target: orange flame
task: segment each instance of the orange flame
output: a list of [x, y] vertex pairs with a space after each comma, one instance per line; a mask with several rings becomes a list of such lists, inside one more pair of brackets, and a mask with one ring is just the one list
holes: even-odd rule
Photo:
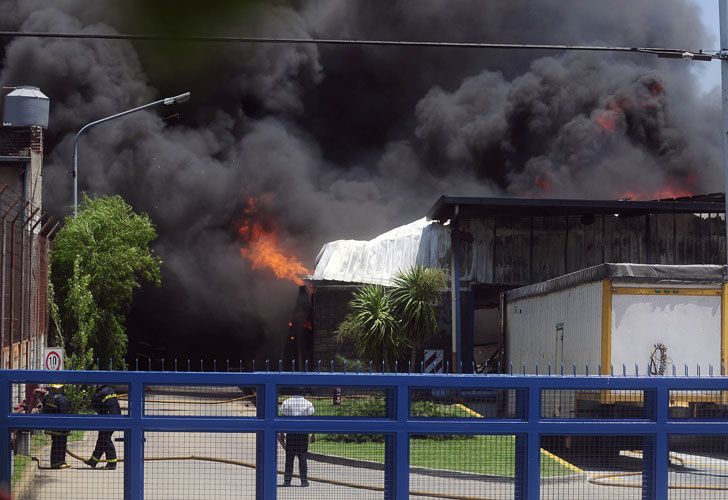
[[609, 102], [605, 108], [599, 112], [594, 119], [595, 123], [605, 132], [609, 134], [613, 133], [616, 129], [618, 124], [624, 113], [631, 105], [628, 100], [622, 100], [617, 102], [618, 101]]
[[548, 172], [543, 172], [535, 178], [534, 182], [535, 186], [539, 188], [542, 192], [549, 193], [553, 190], [553, 180], [551, 176]]
[[254, 270], [269, 269], [278, 279], [286, 279], [300, 286], [304, 284], [302, 277], [312, 273], [297, 257], [287, 255], [280, 246], [278, 239], [278, 233], [276, 227], [269, 228], [263, 227], [260, 223], [250, 220], [257, 211], [257, 202], [255, 198], [250, 198], [246, 207], [243, 211], [243, 221], [239, 229], [239, 234], [245, 245], [240, 250], [241, 256], [249, 261]]
[[628, 113], [636, 108], [649, 109], [656, 106], [656, 99], [663, 95], [665, 90], [662, 84], [658, 81], [654, 80], [650, 80], [643, 85], [647, 93], [643, 95], [636, 102], [628, 97], [614, 97], [609, 100], [603, 109], [599, 110], [594, 119], [594, 121], [602, 131], [609, 135], [615, 132], [620, 122]]
[[694, 193], [687, 189], [676, 187], [665, 186], [662, 188], [653, 192], [645, 192], [627, 191], [620, 196], [621, 199], [627, 199], [636, 201], [643, 200], [658, 200], [678, 198], [693, 196]]
[[594, 120], [599, 127], [604, 131], [608, 133], [614, 132], [616, 128], [618, 117], [618, 115], [612, 111], [603, 111], [598, 115], [596, 116]]
[[621, 195], [621, 199], [642, 200], [656, 200], [689, 197], [694, 195], [696, 186], [698, 185], [698, 177], [696, 173], [688, 172], [679, 177], [673, 176], [669, 176], [663, 186], [653, 191], [628, 191]]

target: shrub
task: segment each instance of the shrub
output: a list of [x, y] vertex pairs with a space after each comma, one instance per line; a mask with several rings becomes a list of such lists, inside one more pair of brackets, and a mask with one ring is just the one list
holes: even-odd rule
[[[343, 401], [341, 405], [337, 407], [336, 416], [347, 417], [372, 418], [383, 418], [387, 416], [386, 400], [382, 396], [357, 399], [350, 399]], [[449, 418], [453, 415], [451, 408], [447, 405], [438, 404], [430, 401], [418, 401], [411, 404], [411, 416], [419, 418]], [[350, 443], [377, 442], [384, 442], [384, 437], [380, 434], [324, 434], [318, 438], [326, 441]], [[414, 435], [413, 439], [451, 440], [456, 439], [470, 439], [471, 435]]]

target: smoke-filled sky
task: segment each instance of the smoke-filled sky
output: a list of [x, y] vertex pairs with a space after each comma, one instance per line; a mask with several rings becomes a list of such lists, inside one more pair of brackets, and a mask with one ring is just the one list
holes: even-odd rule
[[[717, 50], [719, 47], [719, 0], [696, 0], [700, 10], [701, 18], [705, 26], [710, 37], [710, 46]], [[700, 86], [706, 91], [710, 91], [720, 85], [721, 71], [719, 64], [708, 64], [704, 65], [698, 65], [693, 68], [700, 82]]]
[[[196, 352], [218, 340], [226, 346], [210, 354], [233, 356], [244, 345], [262, 344], [284, 332], [297, 289], [241, 259], [237, 230], [250, 197], [258, 198], [256, 222], [277, 233], [284, 248], [310, 267], [322, 243], [333, 239], [369, 237], [422, 216], [439, 195], [619, 198], [626, 196], [647, 198], [717, 190], [722, 180], [719, 94], [706, 88], [693, 64], [641, 55], [298, 45], [227, 45], [102, 41], [18, 39], [0, 41], [0, 84], [34, 84], [52, 98], [45, 176], [45, 208], [57, 213], [69, 213], [71, 179], [68, 174], [72, 134], [85, 123], [157, 98], [192, 90], [191, 102], [104, 124], [83, 137], [80, 153], [80, 188], [90, 193], [121, 193], [137, 210], [148, 212], [160, 231], [157, 250], [164, 260], [164, 287], [142, 292], [129, 323], [132, 336], [168, 346], [179, 340], [178, 352]], [[76, 32], [116, 32], [576, 44], [605, 44], [696, 49], [716, 47], [715, 29], [706, 30], [698, 4], [690, 0], [627, 0], [569, 2], [554, 0], [358, 0], [222, 1], [214, 6], [189, 0], [175, 2], [54, 0], [0, 0], [0, 29]]]

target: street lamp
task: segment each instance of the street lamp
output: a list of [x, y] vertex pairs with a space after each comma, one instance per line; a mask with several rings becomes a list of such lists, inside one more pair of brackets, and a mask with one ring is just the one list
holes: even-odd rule
[[107, 117], [98, 120], [90, 123], [81, 128], [75, 137], [73, 145], [73, 171], [72, 173], [74, 182], [73, 185], [73, 197], [74, 217], [77, 216], [78, 208], [78, 183], [77, 179], [78, 161], [78, 144], [80, 137], [84, 132], [93, 127], [102, 123], [142, 110], [159, 105], [171, 105], [175, 103], [183, 103], [190, 99], [190, 91], [176, 96], [162, 99]]

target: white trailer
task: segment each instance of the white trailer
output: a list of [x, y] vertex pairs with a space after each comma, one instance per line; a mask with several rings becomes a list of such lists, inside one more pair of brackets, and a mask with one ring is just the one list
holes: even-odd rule
[[[728, 361], [726, 276], [724, 266], [698, 265], [675, 266], [630, 264], [603, 264], [547, 281], [508, 291], [504, 295], [505, 322], [504, 327], [506, 355], [514, 371], [530, 373], [551, 371], [572, 374], [575, 366], [577, 374], [615, 373], [669, 375], [673, 370], [682, 375], [686, 368], [695, 376], [699, 366], [705, 376], [711, 368], [718, 374]], [[579, 392], [551, 407], [552, 416], [574, 416], [599, 409], [604, 414], [604, 405], [641, 405], [642, 395], [601, 391], [597, 393]], [[725, 395], [693, 392], [671, 395], [672, 404], [695, 413], [699, 403], [726, 407]]]

